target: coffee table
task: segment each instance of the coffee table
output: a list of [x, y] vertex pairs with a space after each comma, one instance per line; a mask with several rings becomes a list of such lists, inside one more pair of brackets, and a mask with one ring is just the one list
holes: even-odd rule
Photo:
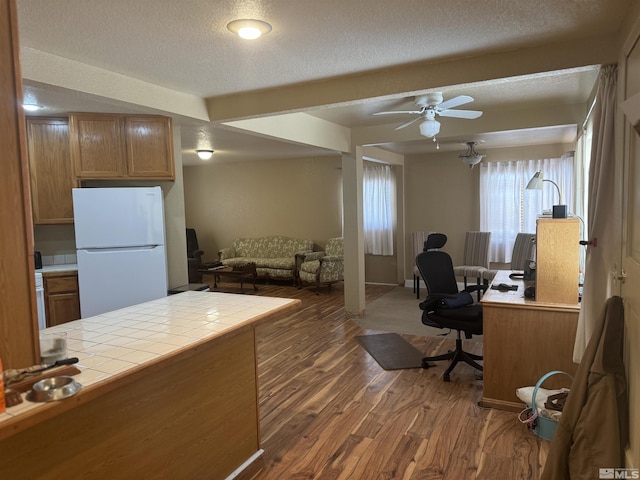
[[221, 266], [198, 270], [204, 275], [212, 275], [214, 279], [214, 283], [213, 288], [215, 289], [219, 288], [217, 284], [221, 277], [226, 277], [238, 279], [240, 280], [240, 290], [243, 294], [244, 290], [243, 286], [246, 279], [251, 279], [254, 291], [257, 291], [256, 281], [257, 277], [256, 264], [251, 262], [245, 264], [230, 266]]

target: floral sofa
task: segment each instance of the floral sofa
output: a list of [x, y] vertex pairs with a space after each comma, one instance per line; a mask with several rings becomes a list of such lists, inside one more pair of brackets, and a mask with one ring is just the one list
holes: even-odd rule
[[255, 238], [242, 238], [234, 240], [232, 247], [224, 248], [218, 252], [219, 259], [223, 265], [235, 266], [251, 262], [255, 263], [258, 277], [267, 278], [296, 280], [296, 254], [312, 252], [314, 243], [311, 239], [297, 239], [284, 236], [267, 236]]
[[344, 258], [343, 237], [329, 239], [323, 251], [297, 254], [298, 272], [298, 285], [311, 284], [316, 285], [316, 289], [322, 285], [330, 285], [343, 280], [344, 262]]

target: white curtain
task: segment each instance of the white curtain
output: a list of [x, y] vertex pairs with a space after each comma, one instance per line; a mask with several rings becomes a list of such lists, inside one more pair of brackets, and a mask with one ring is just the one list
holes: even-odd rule
[[559, 204], [558, 190], [551, 182], [544, 182], [542, 190], [526, 190], [527, 183], [537, 171], [541, 170], [544, 178], [557, 183], [562, 194], [562, 203], [567, 205], [568, 211], [573, 211], [575, 203], [574, 173], [574, 156], [572, 151], [559, 158], [503, 162], [483, 162], [480, 167], [480, 231], [492, 231], [489, 258], [490, 262], [510, 262], [512, 250], [516, 235], [520, 232], [535, 233], [537, 216], [547, 210], [551, 210], [553, 205]]
[[386, 165], [364, 167], [363, 174], [364, 192], [363, 211], [365, 254], [382, 255], [393, 255], [393, 230], [395, 222], [395, 198], [396, 194], [395, 177], [390, 166]]
[[610, 273], [619, 259], [620, 229], [611, 213], [616, 210], [615, 195], [615, 132], [614, 125], [616, 98], [617, 65], [610, 65], [602, 68], [600, 73], [596, 103], [593, 113], [593, 138], [589, 171], [588, 202], [588, 230], [590, 239], [597, 238], [597, 246], [589, 246], [587, 250], [583, 293], [573, 356], [574, 362], [579, 363], [591, 336], [596, 322], [601, 317], [606, 299], [613, 294]]

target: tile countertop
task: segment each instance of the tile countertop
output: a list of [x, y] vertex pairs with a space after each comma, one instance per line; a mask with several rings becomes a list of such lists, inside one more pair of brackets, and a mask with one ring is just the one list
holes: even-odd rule
[[[300, 300], [281, 298], [194, 291], [188, 291], [141, 304], [47, 328], [45, 332], [67, 332], [67, 357], [79, 357], [79, 363], [75, 365], [82, 371], [75, 378], [85, 389], [107, 382], [115, 377], [185, 349], [208, 341], [257, 322], [281, 310], [285, 313], [300, 304]], [[0, 413], [0, 427], [4, 423], [50, 404], [29, 402], [23, 393], [23, 402]]]
[[45, 274], [48, 273], [67, 272], [65, 271], [76, 272], [77, 270], [77, 264], [58, 264], [54, 265], [45, 265], [40, 269], [36, 269], [35, 271]]

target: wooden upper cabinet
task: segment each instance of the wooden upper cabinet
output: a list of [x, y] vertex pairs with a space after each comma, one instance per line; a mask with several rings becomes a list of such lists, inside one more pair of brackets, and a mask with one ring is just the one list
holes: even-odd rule
[[116, 179], [139, 178], [165, 180], [175, 180], [171, 118], [156, 116], [133, 116], [113, 114], [72, 113], [69, 118], [71, 153], [76, 176], [81, 179]]
[[174, 167], [171, 119], [167, 117], [128, 116], [124, 118], [125, 126], [125, 137], [127, 152], [127, 164], [128, 176], [135, 177], [174, 179]]
[[73, 223], [72, 189], [78, 185], [73, 172], [69, 148], [69, 128], [67, 119], [34, 117], [26, 119], [27, 129], [28, 149], [33, 217], [35, 224], [62, 224]]
[[121, 130], [121, 119], [120, 115], [100, 114], [83, 114], [70, 114], [69, 120], [71, 153], [76, 176], [80, 178], [121, 178], [126, 176], [126, 167], [124, 145]]

